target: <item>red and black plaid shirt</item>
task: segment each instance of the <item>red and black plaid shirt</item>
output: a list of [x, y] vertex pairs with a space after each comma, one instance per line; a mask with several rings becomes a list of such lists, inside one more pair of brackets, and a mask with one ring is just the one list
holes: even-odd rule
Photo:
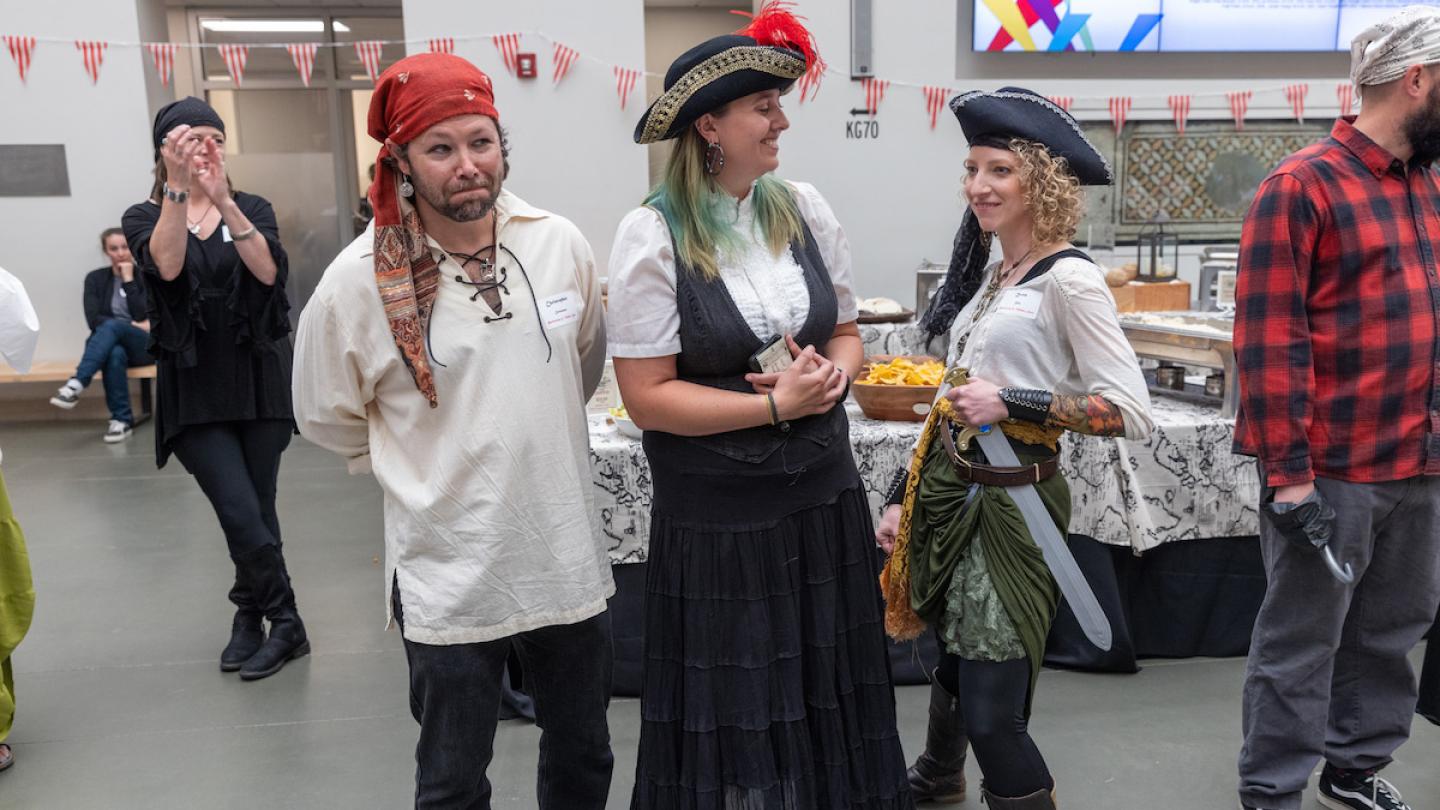
[[1440, 474], [1440, 417], [1436, 367], [1440, 357], [1440, 286], [1435, 249], [1440, 245], [1440, 188], [1432, 168], [1406, 165], [1355, 128], [1350, 119], [1337, 121], [1329, 138], [1288, 158], [1263, 182], [1244, 223], [1237, 277], [1235, 340], [1242, 403], [1236, 426], [1236, 452], [1259, 457], [1269, 487], [1306, 482], [1317, 476], [1357, 482], [1394, 481], [1422, 474]]

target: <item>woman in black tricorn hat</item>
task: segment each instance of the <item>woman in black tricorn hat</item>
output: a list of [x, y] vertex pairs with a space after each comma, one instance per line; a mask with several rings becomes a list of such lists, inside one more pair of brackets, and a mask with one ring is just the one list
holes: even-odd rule
[[[1026, 729], [1035, 685], [1059, 594], [1056, 583], [1026, 522], [1006, 487], [1032, 484], [1062, 536], [1068, 527], [1071, 500], [1065, 479], [1057, 473], [1058, 440], [1064, 431], [1142, 439], [1151, 428], [1147, 389], [1131, 347], [1122, 333], [1101, 269], [1069, 242], [1082, 213], [1081, 185], [1110, 183], [1110, 167], [1065, 111], [1029, 90], [1006, 88], [993, 92], [968, 92], [950, 101], [970, 146], [965, 165], [964, 191], [969, 205], [943, 287], [921, 323], [933, 336], [949, 332], [948, 379], [955, 384], [936, 404], [908, 468], [898, 472], [876, 540], [892, 555], [882, 580], [887, 600], [886, 629], [897, 638], [915, 638], [927, 624], [935, 627], [943, 653], [932, 687], [928, 746], [909, 774], [915, 798], [951, 802], [963, 800], [966, 733], [984, 777], [981, 792], [991, 808], [1054, 808], [1054, 781]], [[989, 467], [977, 444], [954, 441], [961, 425], [1000, 427], [1023, 466]], [[999, 238], [1005, 260], [989, 263], [991, 238]], [[946, 434], [959, 449], [952, 458]]]
[[777, 179], [778, 138], [788, 126], [779, 98], [816, 60], [808, 32], [778, 4], [770, 4], [739, 34], [713, 38], [680, 56], [666, 74], [665, 89], [635, 130], [637, 143], [677, 140], [662, 183], [619, 227], [610, 264], [609, 339], [623, 401], [640, 427], [655, 489], [648, 561], [641, 733], [632, 808], [743, 810], [875, 809], [912, 808], [896, 727], [871, 519], [851, 450], [842, 399], [862, 360], [847, 241], [828, 205], [812, 186]]

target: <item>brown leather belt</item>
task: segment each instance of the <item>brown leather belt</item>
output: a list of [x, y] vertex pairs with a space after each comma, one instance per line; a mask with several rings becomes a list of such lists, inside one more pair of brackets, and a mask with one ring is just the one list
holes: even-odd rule
[[983, 485], [1006, 487], [1040, 483], [1056, 474], [1060, 462], [1057, 455], [1040, 462], [1020, 467], [998, 467], [971, 462], [961, 457], [952, 457], [951, 460], [962, 479]]

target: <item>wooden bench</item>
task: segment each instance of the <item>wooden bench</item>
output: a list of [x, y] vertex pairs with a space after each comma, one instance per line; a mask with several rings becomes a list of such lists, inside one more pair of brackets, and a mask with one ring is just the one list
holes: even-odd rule
[[[49, 383], [62, 384], [72, 378], [77, 362], [41, 362], [33, 365], [30, 371], [21, 373], [0, 364], [0, 383]], [[157, 366], [151, 365], [130, 367], [127, 371], [127, 379], [140, 380], [140, 408], [135, 412], [134, 425], [139, 426], [153, 417], [153, 387], [157, 374]]]

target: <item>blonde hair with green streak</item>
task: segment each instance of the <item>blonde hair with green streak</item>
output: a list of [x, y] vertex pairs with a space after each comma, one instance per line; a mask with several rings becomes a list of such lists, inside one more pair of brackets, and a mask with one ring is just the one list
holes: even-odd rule
[[[674, 235], [679, 263], [694, 269], [709, 282], [719, 278], [718, 253], [739, 246], [742, 236], [732, 227], [734, 202], [704, 169], [705, 141], [693, 127], [687, 127], [678, 138], [667, 164], [664, 178], [646, 198], [645, 203], [659, 209]], [[793, 192], [787, 184], [769, 173], [758, 180], [751, 192], [756, 222], [773, 255], [777, 255], [803, 236], [803, 227]]]

